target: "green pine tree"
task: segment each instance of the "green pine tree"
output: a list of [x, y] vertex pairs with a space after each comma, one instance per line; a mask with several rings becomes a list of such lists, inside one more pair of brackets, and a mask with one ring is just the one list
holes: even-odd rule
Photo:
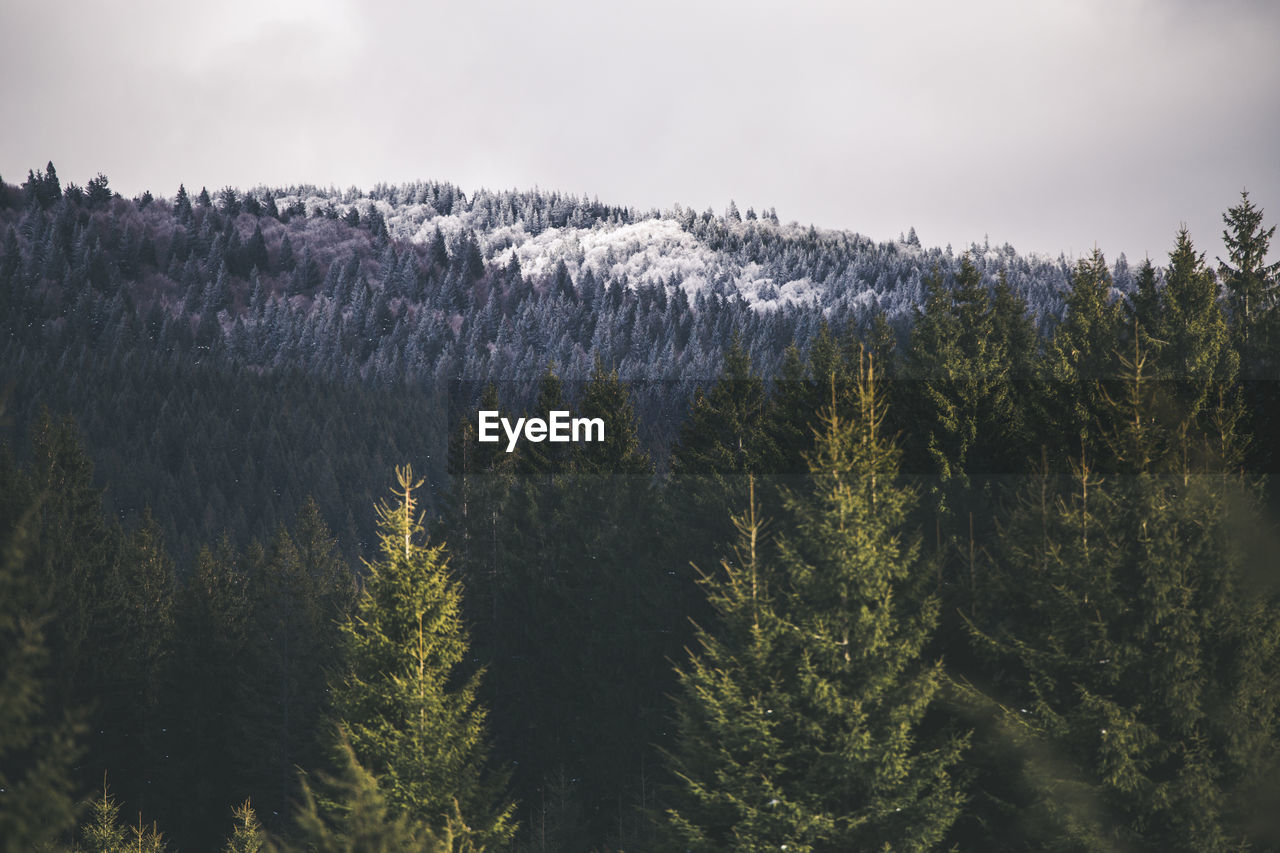
[[1046, 347], [1044, 371], [1050, 386], [1049, 418], [1045, 425], [1049, 434], [1041, 439], [1055, 465], [1066, 468], [1065, 455], [1078, 451], [1083, 444], [1088, 446], [1090, 455], [1099, 452], [1102, 436], [1108, 427], [1100, 421], [1107, 409], [1105, 381], [1116, 379], [1120, 371], [1115, 357], [1124, 329], [1123, 305], [1111, 295], [1114, 283], [1103, 254], [1096, 247], [1091, 256], [1078, 262], [1072, 276], [1071, 289], [1066, 299], [1066, 313]]
[[233, 810], [234, 830], [223, 849], [223, 853], [265, 853], [267, 842], [267, 837], [250, 802], [247, 800]]
[[1227, 294], [1232, 316], [1233, 339], [1247, 375], [1251, 377], [1265, 375], [1260, 372], [1275, 304], [1276, 292], [1280, 261], [1268, 264], [1267, 257], [1275, 228], [1262, 228], [1263, 211], [1254, 206], [1247, 191], [1242, 191], [1240, 204], [1230, 208], [1222, 217], [1226, 226], [1222, 238], [1228, 251], [1228, 261], [1219, 261], [1219, 269]]
[[104, 784], [101, 796], [91, 801], [86, 823], [81, 829], [79, 846], [76, 853], [126, 853], [127, 831], [119, 822], [120, 807]]
[[759, 517], [753, 482], [749, 482], [746, 512], [733, 518], [739, 537], [731, 557], [722, 561], [719, 573], [704, 572], [701, 580], [716, 619], [715, 630], [697, 629], [697, 652], [678, 672], [680, 687], [675, 700], [676, 737], [666, 759], [676, 781], [665, 816], [671, 849], [691, 851], [805, 849], [799, 845], [809, 823], [803, 798], [790, 789], [787, 760], [795, 744], [795, 710], [784, 668], [790, 638], [779, 608], [783, 583], [775, 576], [776, 568], [765, 559], [766, 523]]
[[758, 553], [759, 524], [750, 513], [741, 523], [740, 555], [709, 588], [725, 634], [701, 634], [703, 654], [683, 671], [678, 723], [681, 750], [671, 761], [678, 778], [668, 822], [678, 849], [775, 849], [827, 851], [868, 849], [925, 850], [937, 848], [958, 813], [962, 797], [952, 776], [962, 745], [960, 739], [928, 743], [920, 735], [922, 721], [942, 686], [941, 664], [923, 662], [923, 651], [937, 622], [937, 602], [921, 595], [923, 576], [917, 542], [904, 540], [902, 530], [914, 496], [897, 483], [897, 449], [880, 433], [884, 412], [871, 364], [864, 359], [853, 384], [855, 416], [845, 417], [827, 408], [810, 462], [811, 489], [785, 497], [791, 530], [779, 538], [776, 568], [768, 569]]
[[[1251, 525], [1257, 502], [1238, 475], [1196, 473], [1187, 467], [1177, 426], [1158, 417], [1167, 388], [1152, 381], [1138, 341], [1132, 358], [1120, 360], [1127, 377], [1119, 394], [1107, 397], [1114, 426], [1107, 438], [1117, 469], [1103, 477], [1089, 457], [1077, 458], [1069, 476], [1045, 473], [1031, 483], [1003, 538], [1004, 561], [994, 583], [1004, 607], [976, 631], [992, 655], [995, 689], [987, 708], [999, 722], [1007, 747], [1025, 756], [1023, 782], [1034, 800], [1025, 807], [1045, 848], [1067, 850], [1242, 850], [1260, 809], [1253, 795], [1275, 773], [1278, 698], [1271, 678], [1280, 648], [1280, 623], [1274, 601], [1245, 583], [1238, 531]], [[982, 695], [971, 689], [970, 698], [981, 705]]]
[[1155, 368], [1160, 377], [1177, 383], [1178, 429], [1188, 433], [1207, 426], [1214, 416], [1216, 401], [1224, 387], [1236, 382], [1240, 357], [1231, 345], [1225, 317], [1218, 303], [1219, 288], [1212, 272], [1205, 265], [1203, 253], [1196, 253], [1186, 227], [1179, 230], [1166, 275], [1166, 283], [1162, 293], [1163, 323], [1159, 337], [1164, 341]]
[[469, 829], [455, 837], [455, 850], [467, 843], [481, 847], [502, 844], [513, 834], [513, 806], [502, 797], [504, 779], [486, 768], [485, 712], [475, 699], [481, 675], [467, 672], [467, 639], [461, 623], [461, 590], [448, 568], [443, 544], [422, 544], [423, 531], [414, 492], [421, 484], [408, 466], [397, 469], [396, 502], [378, 505], [381, 559], [367, 565], [368, 576], [354, 611], [341, 627], [347, 670], [333, 686], [333, 710], [337, 726], [348, 734], [356, 758], [380, 779], [390, 806], [409, 819], [441, 831], [451, 823], [458, 808]]
[[79, 845], [73, 849], [73, 853], [166, 853], [168, 847], [163, 835], [154, 824], [145, 825], [140, 814], [135, 825], [124, 826], [120, 824], [120, 807], [104, 783], [102, 795], [90, 802], [88, 820], [81, 830]]
[[952, 777], [963, 744], [955, 739], [928, 745], [918, 740], [922, 719], [938, 696], [942, 681], [941, 663], [925, 663], [922, 653], [938, 621], [937, 602], [923, 595], [925, 573], [916, 541], [904, 538], [903, 529], [914, 499], [912, 493], [898, 484], [898, 450], [881, 432], [884, 410], [870, 361], [860, 364], [854, 389], [855, 415], [846, 419], [829, 410], [810, 462], [812, 494], [790, 496], [787, 502], [795, 532], [781, 540], [778, 552], [793, 591], [786, 621], [793, 627], [798, 655], [794, 700], [801, 746], [792, 765], [804, 768], [806, 793], [811, 797], [815, 849], [839, 850], [862, 849], [926, 850], [937, 847], [958, 813], [962, 797]]

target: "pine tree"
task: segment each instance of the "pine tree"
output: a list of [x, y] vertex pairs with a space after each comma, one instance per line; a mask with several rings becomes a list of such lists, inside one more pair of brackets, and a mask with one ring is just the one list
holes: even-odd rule
[[[1045, 377], [1050, 383], [1049, 417], [1045, 425], [1053, 437], [1042, 439], [1051, 454], [1075, 452], [1084, 442], [1092, 455], [1100, 451], [1101, 439], [1107, 428], [1100, 420], [1105, 410], [1105, 382], [1118, 376], [1117, 352], [1123, 332], [1123, 306], [1111, 296], [1114, 283], [1102, 253], [1095, 248], [1091, 256], [1078, 262], [1071, 278], [1071, 289], [1066, 299], [1066, 315], [1047, 344], [1045, 358]], [[1058, 459], [1057, 464], [1066, 468], [1065, 459]]]
[[1103, 478], [1088, 457], [1077, 457], [1069, 476], [1055, 477], [1047, 471], [1030, 485], [1003, 538], [1005, 559], [994, 585], [1004, 606], [976, 634], [992, 653], [998, 686], [991, 709], [1006, 733], [1006, 743], [1026, 755], [1023, 780], [1037, 800], [1028, 808], [1054, 836], [1053, 849], [1241, 850], [1257, 807], [1249, 794], [1275, 771], [1278, 700], [1269, 676], [1278, 659], [1280, 628], [1274, 603], [1244, 582], [1236, 525], [1249, 525], [1256, 506], [1247, 486], [1235, 475], [1197, 474], [1187, 467], [1177, 424], [1159, 418], [1164, 390], [1151, 379], [1138, 341], [1132, 357], [1120, 360], [1126, 374], [1122, 392], [1105, 400], [1114, 411], [1108, 440], [1117, 470]]
[[1157, 369], [1162, 378], [1174, 379], [1181, 387], [1180, 396], [1183, 402], [1182, 421], [1187, 424], [1199, 416], [1210, 401], [1215, 384], [1234, 382], [1238, 371], [1239, 357], [1230, 346], [1225, 318], [1218, 304], [1218, 284], [1204, 262], [1204, 254], [1196, 252], [1186, 228], [1178, 232], [1175, 248], [1171, 253], [1163, 296], [1164, 321], [1161, 337], [1165, 342]]
[[1233, 338], [1248, 376], [1255, 376], [1267, 339], [1266, 332], [1274, 307], [1280, 262], [1268, 264], [1266, 259], [1276, 227], [1262, 228], [1262, 210], [1255, 207], [1246, 191], [1242, 191], [1240, 204], [1230, 208], [1222, 217], [1227, 227], [1223, 233], [1223, 240], [1228, 252], [1228, 261], [1219, 261], [1219, 270], [1228, 296], [1233, 322]]
[[[170, 803], [164, 815], [178, 845], [185, 850], [221, 835], [227, 805], [246, 797], [244, 772], [258, 762], [264, 749], [258, 733], [263, 730], [259, 648], [255, 647], [250, 563], [257, 561], [243, 557], [225, 537], [213, 548], [203, 547], [176, 603], [177, 641], [174, 684], [164, 710], [171, 729], [168, 796]], [[200, 773], [188, 776], [190, 767], [200, 767]]]
[[90, 803], [88, 820], [80, 834], [80, 844], [73, 849], [73, 853], [166, 853], [168, 848], [163, 835], [154, 824], [146, 825], [139, 814], [136, 825], [124, 826], [120, 824], [120, 807], [104, 783], [102, 794]]
[[884, 415], [871, 366], [864, 361], [854, 384], [855, 417], [842, 417], [833, 406], [826, 410], [810, 463], [811, 490], [789, 493], [785, 502], [792, 528], [779, 538], [776, 569], [765, 571], [755, 549], [760, 524], [749, 516], [742, 523], [741, 565], [710, 585], [713, 599], [727, 625], [726, 641], [702, 635], [705, 654], [684, 671], [679, 727], [684, 753], [674, 756], [673, 767], [684, 779], [674, 792], [669, 824], [679, 842], [694, 849], [858, 850], [863, 849], [926, 850], [938, 846], [959, 811], [961, 796], [951, 776], [963, 743], [957, 740], [929, 744], [920, 740], [920, 725], [942, 684], [941, 665], [922, 662], [923, 649], [937, 620], [937, 603], [923, 596], [917, 543], [902, 538], [913, 495], [897, 484], [897, 450], [879, 432]]
[[267, 837], [250, 802], [247, 800], [233, 810], [234, 830], [223, 849], [222, 853], [263, 853], [266, 849]]
[[81, 831], [81, 845], [76, 853], [126, 853], [126, 829], [119, 824], [120, 806], [110, 795], [105, 783], [101, 797], [93, 800], [90, 805], [88, 819]]
[[961, 797], [950, 775], [962, 746], [957, 740], [928, 746], [917, 741], [919, 725], [941, 687], [941, 663], [925, 664], [922, 653], [938, 620], [937, 603], [922, 594], [925, 576], [916, 541], [902, 538], [913, 495], [897, 483], [898, 450], [880, 433], [884, 415], [870, 362], [860, 366], [854, 391], [857, 414], [850, 420], [829, 411], [810, 463], [812, 495], [791, 495], [787, 501], [795, 533], [781, 539], [778, 552], [794, 591], [787, 622], [794, 626], [798, 654], [795, 702], [802, 745], [795, 765], [805, 767], [806, 784], [816, 801], [814, 836], [825, 849], [888, 848], [898, 850], [925, 850], [937, 845], [957, 814]]
[[[674, 531], [687, 543], [686, 558], [699, 565], [710, 565], [735, 541], [735, 530], [728, 521], [735, 508], [744, 503], [749, 475], [763, 483], [767, 476], [785, 471], [775, 433], [800, 444], [809, 432], [804, 408], [809, 384], [801, 375], [786, 383], [784, 392], [791, 395], [789, 406], [772, 406], [761, 376], [755, 372], [744, 344], [736, 334], [725, 352], [720, 376], [709, 391], [696, 390], [688, 419], [682, 426], [678, 445], [673, 448], [668, 492], [673, 511]], [[801, 451], [797, 446], [786, 446], [787, 458], [799, 458]]]
[[420, 544], [423, 531], [414, 492], [421, 485], [408, 466], [397, 469], [397, 502], [378, 505], [381, 559], [367, 565], [368, 577], [353, 614], [341, 626], [348, 671], [333, 685], [333, 706], [336, 725], [349, 736], [356, 758], [382, 780], [390, 806], [406, 817], [442, 831], [454, 819], [455, 803], [470, 829], [455, 838], [455, 849], [461, 849], [464, 842], [482, 846], [501, 844], [511, 837], [513, 806], [502, 799], [503, 779], [485, 768], [485, 712], [476, 699], [480, 674], [466, 674], [467, 641], [461, 622], [461, 590], [448, 569], [443, 545]]
[[941, 517], [958, 523], [976, 479], [1001, 470], [1011, 461], [1017, 463], [1026, 452], [1021, 419], [1011, 378], [1017, 366], [1012, 359], [1011, 347], [1026, 347], [1015, 298], [1006, 288], [1002, 289], [999, 315], [980, 271], [966, 253], [951, 287], [938, 271], [929, 279], [927, 304], [913, 328], [908, 362], [914, 399], [905, 401], [924, 428], [912, 431], [922, 436], [923, 448], [915, 451], [923, 468], [938, 475], [934, 499]]
[[175, 198], [174, 207], [174, 213], [179, 222], [184, 224], [189, 223], [193, 215], [193, 211], [190, 199], [184, 185], [180, 184], [178, 192]]
[[1232, 340], [1239, 357], [1245, 406], [1253, 426], [1248, 432], [1256, 437], [1249, 449], [1251, 469], [1269, 472], [1276, 471], [1276, 443], [1265, 438], [1269, 427], [1280, 414], [1280, 395], [1273, 380], [1280, 366], [1280, 313], [1277, 309], [1277, 290], [1280, 286], [1280, 261], [1268, 264], [1266, 260], [1276, 227], [1262, 227], [1262, 210], [1255, 207], [1246, 192], [1242, 192], [1240, 203], [1227, 211], [1223, 218], [1227, 227], [1222, 236], [1229, 254], [1226, 263], [1219, 259], [1219, 270], [1231, 310]]
[[704, 572], [701, 579], [716, 620], [716, 630], [697, 629], [698, 652], [678, 671], [680, 687], [675, 699], [676, 738], [666, 760], [675, 781], [665, 816], [671, 848], [689, 851], [804, 849], [798, 843], [807, 823], [803, 801], [787, 790], [786, 760], [795, 743], [793, 699], [779, 666], [788, 650], [787, 626], [778, 610], [785, 585], [765, 558], [766, 522], [759, 517], [753, 481], [749, 483], [747, 510], [733, 519], [739, 537], [731, 557], [722, 561], [719, 573]]

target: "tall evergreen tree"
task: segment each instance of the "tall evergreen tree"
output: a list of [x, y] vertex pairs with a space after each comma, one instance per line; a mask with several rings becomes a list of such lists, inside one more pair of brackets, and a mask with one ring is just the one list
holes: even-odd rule
[[678, 671], [680, 686], [675, 699], [676, 735], [667, 759], [675, 784], [667, 799], [666, 832], [672, 848], [686, 851], [792, 849], [807, 820], [803, 801], [787, 790], [786, 761], [794, 736], [792, 699], [778, 666], [787, 652], [787, 631], [780, 605], [785, 585], [765, 556], [767, 523], [758, 514], [754, 483], [749, 481], [747, 510], [733, 519], [740, 536], [731, 557], [722, 561], [719, 573], [705, 572], [701, 579], [716, 620], [715, 630], [697, 629], [698, 652]]
[[879, 432], [884, 415], [871, 366], [864, 362], [854, 384], [855, 416], [849, 419], [828, 408], [810, 462], [811, 489], [787, 495], [790, 530], [779, 538], [777, 570], [763, 573], [752, 543], [760, 525], [749, 518], [742, 526], [746, 552], [743, 565], [711, 585], [716, 605], [729, 624], [727, 637], [743, 645], [730, 648], [703, 637], [707, 660], [699, 659], [684, 672], [679, 726], [687, 753], [675, 756], [673, 767], [679, 776], [668, 821], [680, 845], [693, 849], [926, 850], [938, 846], [958, 812], [962, 797], [952, 776], [962, 742], [922, 743], [919, 728], [942, 683], [941, 663], [926, 664], [921, 656], [937, 619], [937, 603], [923, 596], [918, 545], [902, 535], [912, 493], [897, 484], [897, 449]]
[[468, 829], [455, 838], [455, 849], [463, 849], [464, 842], [478, 846], [499, 845], [511, 837], [513, 805], [503, 799], [504, 777], [486, 768], [485, 711], [476, 701], [480, 674], [466, 672], [467, 640], [461, 621], [461, 590], [448, 569], [443, 544], [422, 544], [423, 530], [415, 492], [422, 484], [408, 466], [397, 469], [396, 502], [378, 504], [380, 560], [368, 564], [366, 583], [352, 615], [341, 625], [347, 670], [333, 685], [333, 710], [337, 727], [348, 735], [357, 760], [383, 781], [388, 801], [397, 812], [440, 831], [449, 824], [458, 808]]
[[1197, 473], [1187, 467], [1176, 426], [1157, 416], [1165, 389], [1151, 380], [1137, 342], [1121, 392], [1107, 402], [1115, 410], [1109, 440], [1117, 469], [1104, 478], [1088, 457], [1078, 458], [1069, 476], [1043, 475], [1032, 483], [1003, 538], [1005, 562], [995, 581], [1002, 612], [992, 611], [979, 635], [994, 655], [997, 687], [993, 712], [1005, 728], [1007, 745], [1026, 755], [1023, 781], [1038, 796], [1030, 809], [1050, 831], [1051, 850], [1242, 850], [1257, 808], [1251, 793], [1275, 772], [1278, 700], [1268, 674], [1276, 665], [1280, 627], [1274, 602], [1247, 583], [1236, 531], [1253, 523], [1254, 500], [1238, 476]]
[[1162, 376], [1182, 383], [1185, 407], [1183, 415], [1186, 420], [1200, 415], [1209, 400], [1213, 383], [1234, 381], [1238, 368], [1238, 355], [1230, 348], [1225, 319], [1218, 304], [1218, 284], [1204, 261], [1204, 254], [1196, 252], [1186, 227], [1177, 233], [1175, 249], [1171, 252], [1163, 293], [1164, 321], [1160, 335], [1166, 342], [1158, 368]]
[[1251, 377], [1258, 374], [1268, 337], [1269, 321], [1274, 309], [1280, 261], [1268, 264], [1267, 257], [1275, 228], [1262, 228], [1263, 211], [1253, 204], [1247, 191], [1242, 191], [1240, 203], [1228, 209], [1223, 218], [1226, 228], [1223, 233], [1223, 240], [1228, 252], [1228, 259], [1224, 262], [1219, 259], [1219, 270], [1227, 293], [1232, 316], [1233, 339], [1243, 363], [1245, 375]]
[[1078, 262], [1071, 278], [1071, 289], [1067, 295], [1065, 317], [1055, 329], [1046, 349], [1044, 370], [1050, 386], [1049, 418], [1044, 426], [1053, 439], [1041, 438], [1054, 464], [1066, 468], [1066, 455], [1077, 453], [1082, 444], [1087, 445], [1091, 455], [1099, 453], [1107, 426], [1100, 421], [1107, 409], [1105, 402], [1105, 382], [1119, 376], [1117, 353], [1124, 330], [1123, 305], [1113, 298], [1114, 283], [1102, 252], [1095, 248], [1091, 256]]

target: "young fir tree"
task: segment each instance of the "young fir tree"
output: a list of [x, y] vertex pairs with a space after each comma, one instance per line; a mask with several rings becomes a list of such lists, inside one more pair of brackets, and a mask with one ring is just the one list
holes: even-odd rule
[[233, 810], [234, 829], [221, 853], [265, 853], [267, 842], [267, 836], [249, 800], [247, 800]]
[[102, 794], [91, 802], [87, 822], [81, 829], [79, 846], [72, 848], [72, 853], [166, 853], [168, 847], [163, 835], [154, 824], [145, 825], [140, 814], [135, 825], [120, 825], [120, 806], [112, 796], [104, 783]]
[[726, 626], [724, 636], [703, 634], [704, 654], [682, 673], [684, 693], [679, 706], [681, 749], [671, 762], [678, 778], [668, 822], [677, 844], [692, 849], [775, 849], [827, 851], [870, 849], [925, 850], [937, 847], [958, 813], [962, 797], [951, 775], [963, 745], [958, 739], [926, 745], [919, 738], [922, 719], [941, 689], [941, 665], [924, 663], [921, 654], [937, 621], [937, 603], [920, 595], [922, 576], [917, 544], [903, 539], [902, 529], [913, 496], [897, 483], [897, 449], [879, 432], [884, 415], [870, 363], [862, 362], [854, 387], [856, 417], [847, 418], [828, 408], [810, 460], [811, 492], [789, 494], [785, 501], [793, 530], [780, 538], [776, 568], [766, 572], [754, 546], [760, 526], [750, 517], [741, 525], [744, 545], [738, 566], [710, 585], [714, 603]]
[[124, 853], [126, 849], [126, 830], [119, 822], [120, 808], [104, 784], [102, 795], [91, 802], [86, 822], [80, 833], [80, 844], [75, 853]]
[[333, 686], [333, 709], [337, 727], [348, 735], [356, 759], [380, 779], [393, 811], [438, 830], [456, 823], [458, 810], [465, 825], [455, 836], [455, 850], [470, 844], [482, 847], [501, 844], [513, 835], [513, 805], [503, 799], [504, 778], [486, 768], [485, 710], [476, 702], [480, 673], [466, 674], [467, 640], [461, 621], [461, 589], [448, 569], [443, 544], [422, 544], [423, 530], [414, 492], [421, 485], [408, 466], [397, 469], [396, 502], [378, 505], [381, 558], [367, 565], [368, 577], [353, 613], [341, 626], [347, 671]]

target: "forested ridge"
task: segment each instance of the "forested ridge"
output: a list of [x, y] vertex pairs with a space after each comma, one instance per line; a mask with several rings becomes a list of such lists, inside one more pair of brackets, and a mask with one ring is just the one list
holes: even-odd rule
[[[926, 249], [913, 231], [893, 243], [781, 222], [775, 211], [639, 211], [550, 192], [464, 192], [443, 182], [342, 191], [297, 186], [120, 198], [104, 176], [64, 187], [51, 163], [19, 185], [0, 183], [0, 319], [7, 449], [0, 462], [1, 634], [0, 837], [6, 850], [997, 850], [1277, 850], [1280, 625], [1272, 486], [1280, 327], [1270, 228], [1246, 193], [1223, 217], [1227, 257], [1210, 263], [1181, 229], [1162, 262], [1024, 257], [1008, 246]], [[605, 420], [605, 443], [496, 445], [476, 441], [477, 408], [538, 415], [560, 408]]]

